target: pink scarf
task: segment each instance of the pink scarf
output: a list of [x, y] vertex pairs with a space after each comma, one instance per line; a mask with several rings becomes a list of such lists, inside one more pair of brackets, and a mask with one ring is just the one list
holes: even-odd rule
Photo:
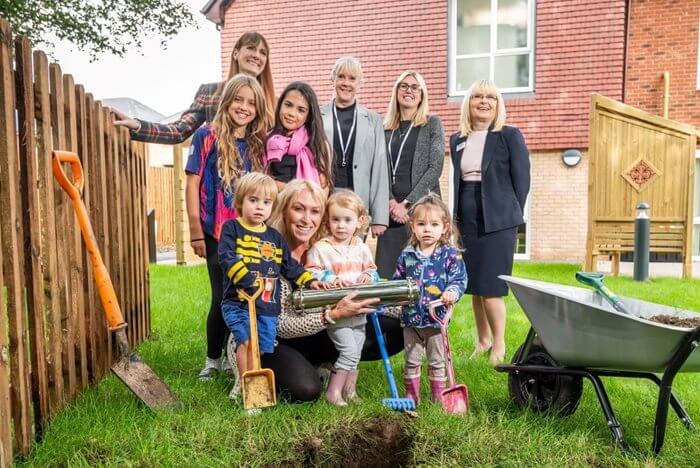
[[308, 133], [305, 126], [301, 126], [299, 129], [295, 130], [291, 137], [280, 134], [275, 134], [268, 139], [266, 145], [265, 161], [266, 168], [272, 162], [279, 162], [285, 154], [296, 156], [297, 167], [296, 178], [313, 181], [320, 186], [320, 179], [318, 171], [315, 166], [311, 150], [307, 146], [309, 139]]

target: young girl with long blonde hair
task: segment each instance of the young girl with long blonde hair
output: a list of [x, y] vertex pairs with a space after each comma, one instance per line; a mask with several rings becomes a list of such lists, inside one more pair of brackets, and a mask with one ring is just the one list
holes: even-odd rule
[[263, 90], [256, 79], [240, 73], [227, 82], [222, 92], [220, 104], [211, 125], [203, 125], [194, 133], [187, 164], [186, 200], [190, 229], [191, 246], [197, 256], [206, 257], [212, 295], [207, 322], [207, 355], [204, 367], [199, 375], [200, 379], [207, 380], [217, 372], [231, 370], [228, 362], [220, 362], [226, 336], [226, 326], [222, 318], [221, 309], [223, 278], [217, 254], [219, 236], [224, 223], [238, 216], [233, 204], [237, 180], [247, 172], [262, 170], [262, 157], [266, 133], [265, 114], [266, 105]]

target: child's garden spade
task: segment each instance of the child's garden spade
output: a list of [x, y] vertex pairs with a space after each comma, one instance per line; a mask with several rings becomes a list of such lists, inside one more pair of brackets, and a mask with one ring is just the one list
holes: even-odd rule
[[[81, 197], [84, 184], [82, 166], [76, 153], [53, 150], [52, 166], [54, 177], [71, 199], [86, 247], [88, 251], [99, 296], [105, 312], [110, 331], [114, 332], [120, 356], [119, 361], [114, 364], [111, 369], [130, 390], [150, 408], [156, 409], [179, 404], [176, 397], [162, 380], [136, 354], [131, 352], [126, 334], [127, 324], [123, 318], [109, 273], [103, 262], [86, 209]], [[69, 181], [62, 167], [62, 163], [70, 163], [72, 170], [72, 181]]]
[[449, 385], [442, 393], [442, 406], [445, 411], [452, 414], [458, 414], [465, 413], [469, 407], [468, 390], [465, 384], [456, 384], [455, 381], [454, 371], [449, 343], [448, 332], [447, 328], [453, 311], [453, 306], [444, 306], [446, 310], [444, 317], [440, 319], [436, 312], [437, 307], [443, 306], [443, 302], [440, 300], [429, 302], [429, 313], [431, 318], [440, 325], [441, 334], [445, 353]]
[[241, 289], [237, 292], [241, 297], [247, 301], [249, 310], [250, 332], [250, 352], [252, 369], [245, 372], [241, 375], [242, 383], [243, 406], [247, 410], [267, 407], [276, 405], [276, 394], [274, 372], [270, 369], [261, 369], [257, 323], [256, 308], [255, 303], [258, 296], [262, 293], [264, 286], [262, 279], [258, 278], [255, 284], [257, 289], [251, 296]]

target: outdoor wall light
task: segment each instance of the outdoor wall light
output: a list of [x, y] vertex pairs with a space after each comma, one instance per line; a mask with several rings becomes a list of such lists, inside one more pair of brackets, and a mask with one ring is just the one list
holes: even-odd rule
[[564, 164], [568, 167], [574, 167], [580, 163], [582, 155], [580, 151], [576, 149], [566, 149], [562, 154], [562, 160]]

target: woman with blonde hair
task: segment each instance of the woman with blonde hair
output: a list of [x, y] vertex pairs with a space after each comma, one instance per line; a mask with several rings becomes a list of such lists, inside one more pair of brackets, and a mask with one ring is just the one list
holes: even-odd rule
[[450, 145], [453, 168], [453, 213], [457, 220], [465, 250], [464, 257], [469, 277], [466, 293], [471, 294], [478, 338], [472, 357], [491, 349], [490, 360], [493, 365], [503, 362], [505, 355], [505, 304], [502, 297], [508, 294], [508, 287], [498, 276], [511, 274], [516, 241], [517, 227], [524, 222], [523, 212], [530, 185], [530, 163], [528, 150], [521, 132], [515, 127], [505, 125], [506, 113], [503, 97], [494, 83], [488, 80], [481, 80], [473, 83], [465, 96], [461, 110], [460, 131], [451, 136]]
[[222, 226], [227, 221], [236, 218], [238, 214], [234, 207], [236, 185], [241, 176], [248, 172], [262, 170], [262, 159], [264, 140], [266, 133], [264, 92], [256, 79], [240, 73], [225, 84], [219, 106], [211, 125], [205, 124], [196, 130], [185, 170], [187, 174], [186, 189], [186, 202], [190, 228], [190, 245], [198, 256], [206, 258], [211, 288], [211, 300], [207, 321], [207, 355], [204, 367], [198, 376], [205, 381], [221, 370], [228, 371], [230, 367], [227, 362], [220, 362], [227, 329], [222, 317], [221, 309], [223, 278], [217, 252]]
[[[339, 358], [339, 354], [328, 335], [327, 330], [341, 320], [353, 317], [359, 318], [374, 310], [379, 299], [356, 299], [356, 292], [348, 294], [334, 305], [321, 308], [307, 309], [292, 306], [290, 299], [292, 286], [283, 280], [280, 284], [281, 290], [281, 311], [277, 328], [277, 345], [273, 353], [262, 355], [261, 365], [274, 371], [277, 391], [286, 399], [293, 402], [314, 401], [322, 394], [322, 384], [318, 374], [328, 377], [328, 366]], [[327, 202], [326, 192], [319, 186], [307, 180], [296, 179], [289, 182], [278, 195], [268, 225], [279, 231], [286, 240], [292, 257], [303, 264], [308, 261], [307, 254], [311, 247], [322, 235], [322, 225]], [[398, 319], [401, 307], [388, 307], [380, 319], [389, 354], [393, 355], [403, 350], [403, 334]], [[361, 361], [380, 359], [379, 348], [372, 325], [368, 323], [365, 330], [365, 339], [361, 355]], [[234, 374], [234, 384], [230, 396], [237, 399], [240, 392], [240, 379]], [[229, 359], [235, 359], [235, 343], [230, 339], [228, 349]]]
[[419, 199], [430, 192], [440, 195], [439, 181], [442, 171], [445, 156], [443, 127], [439, 117], [429, 114], [427, 86], [422, 76], [416, 71], [405, 71], [398, 78], [393, 87], [390, 101], [384, 123], [387, 157], [391, 190], [389, 204], [391, 218], [389, 227], [379, 239], [377, 245], [376, 260], [380, 277], [390, 279], [396, 269], [396, 262], [403, 249], [407, 244], [409, 235], [406, 224], [408, 220], [408, 208]]
[[334, 97], [331, 102], [321, 107], [325, 134], [333, 149], [333, 170], [336, 189], [346, 188], [358, 194], [369, 211], [371, 219], [371, 231], [374, 236], [381, 235], [389, 224], [389, 186], [384, 135], [381, 117], [358, 102], [357, 95], [363, 81], [362, 67], [358, 59], [351, 56], [344, 56], [337, 59], [331, 71], [331, 78], [334, 90]]
[[203, 124], [212, 121], [216, 112], [221, 98], [225, 83], [236, 75], [242, 73], [255, 78], [262, 87], [265, 98], [265, 110], [263, 114], [263, 119], [268, 129], [272, 126], [274, 119], [275, 96], [269, 58], [269, 47], [265, 38], [259, 33], [250, 31], [243, 34], [234, 45], [231, 55], [227, 81], [202, 84], [198, 90], [190, 107], [184, 111], [178, 120], [167, 124], [162, 124], [129, 117], [113, 108], [116, 118], [115, 125], [126, 126], [130, 131], [131, 138], [136, 141], [164, 144], [175, 144], [183, 142]]

